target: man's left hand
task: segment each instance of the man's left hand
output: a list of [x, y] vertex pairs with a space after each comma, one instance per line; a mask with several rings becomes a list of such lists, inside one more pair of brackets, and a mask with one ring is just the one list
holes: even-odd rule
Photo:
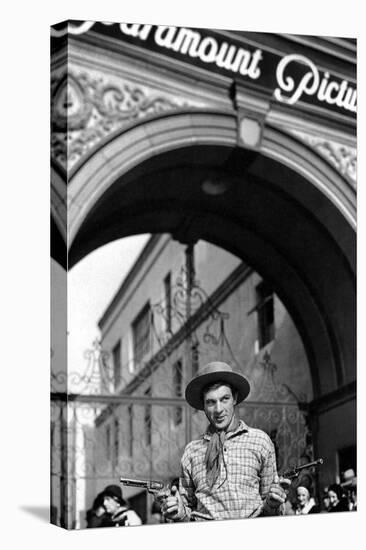
[[284, 478], [280, 477], [276, 474], [272, 483], [269, 490], [268, 494], [266, 498], [266, 502], [269, 507], [273, 509], [277, 508], [286, 501], [287, 497], [287, 493], [289, 488], [291, 484], [291, 480]]

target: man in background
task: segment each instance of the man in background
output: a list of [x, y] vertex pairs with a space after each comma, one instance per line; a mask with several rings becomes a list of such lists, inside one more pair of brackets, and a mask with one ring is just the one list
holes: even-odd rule
[[123, 497], [121, 488], [116, 485], [109, 485], [104, 490], [102, 494], [104, 508], [109, 516], [108, 525], [102, 525], [105, 526], [134, 526], [143, 524], [140, 518], [136, 513], [136, 512], [129, 507], [126, 501]]

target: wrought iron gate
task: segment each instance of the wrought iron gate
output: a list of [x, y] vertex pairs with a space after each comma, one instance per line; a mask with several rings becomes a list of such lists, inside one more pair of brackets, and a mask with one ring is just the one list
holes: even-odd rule
[[[153, 307], [150, 320], [152, 336], [156, 346], [151, 346], [154, 352], [131, 377], [123, 374], [129, 372], [128, 365], [122, 367], [117, 379], [108, 355], [97, 341], [86, 353], [86, 369], [80, 373], [52, 372], [51, 391], [51, 486], [53, 522], [67, 528], [84, 528], [86, 511], [91, 505], [96, 495], [108, 484], [118, 484], [120, 476], [169, 481], [179, 475], [179, 463], [185, 445], [192, 439], [203, 433], [208, 423], [202, 412], [190, 409], [183, 398], [183, 389], [202, 361], [213, 351], [214, 356], [232, 363], [237, 362], [225, 333], [225, 322], [229, 315], [217, 309], [193, 280], [189, 281], [184, 273], [178, 282], [172, 310], [181, 320], [179, 329], [163, 338], [156, 332], [155, 317], [167, 314], [160, 303]], [[251, 398], [239, 407], [239, 413], [249, 425], [263, 429], [270, 435], [275, 445], [279, 471], [292, 466], [304, 459], [312, 459], [312, 449], [306, 407], [288, 387], [276, 384], [276, 368], [267, 352], [257, 366], [261, 371], [260, 377], [252, 382]], [[141, 511], [144, 518], [149, 523], [149, 505], [152, 501], [146, 500], [147, 510]], [[133, 499], [134, 494], [126, 492], [125, 497]], [[187, 312], [187, 293], [189, 293], [189, 304]]]

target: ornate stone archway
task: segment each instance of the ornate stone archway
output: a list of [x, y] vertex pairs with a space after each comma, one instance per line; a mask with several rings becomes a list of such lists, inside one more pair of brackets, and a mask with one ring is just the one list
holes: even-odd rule
[[[237, 147], [237, 118], [227, 113], [184, 112], [151, 119], [132, 126], [104, 142], [97, 152], [76, 169], [68, 184], [70, 265], [94, 248], [119, 237], [146, 231], [166, 231], [174, 234], [189, 233], [216, 243], [243, 257], [260, 272], [271, 280], [296, 322], [304, 340], [315, 382], [315, 395], [326, 393], [354, 379], [353, 325], [344, 326], [345, 308], [350, 310], [347, 319], [353, 319], [354, 303], [354, 243], [353, 239], [354, 205], [351, 186], [332, 166], [299, 142], [269, 126], [264, 132], [261, 147], [266, 154]], [[215, 199], [205, 195], [199, 186], [202, 179], [216, 175], [227, 179], [236, 193]], [[291, 240], [283, 230], [284, 225], [294, 235]], [[179, 194], [188, 181], [187, 193]], [[167, 186], [170, 190], [170, 196], [165, 195]], [[165, 189], [159, 196], [158, 189]]]
[[[231, 112], [216, 112], [196, 109], [188, 111], [168, 112], [163, 115], [148, 117], [136, 123], [127, 125], [121, 130], [103, 138], [92, 152], [88, 152], [70, 172], [68, 192], [69, 214], [69, 238], [71, 244], [82, 221], [98, 200], [116, 180], [147, 160], [169, 151], [196, 145], [207, 145], [233, 148], [242, 146], [238, 133], [238, 117]], [[329, 153], [327, 160], [319, 151], [319, 147], [315, 150], [303, 142], [305, 134], [293, 135], [268, 123], [264, 128], [260, 145], [256, 150], [263, 156], [274, 160], [304, 178], [332, 203], [339, 211], [353, 229], [355, 229], [356, 196], [353, 175], [346, 178], [337, 169], [340, 160], [333, 154]], [[302, 190], [288, 187], [285, 181], [282, 186], [287, 193], [304, 202]], [[322, 214], [312, 210], [322, 223], [326, 222]], [[354, 159], [350, 156], [348, 167], [349, 173]]]
[[[306, 121], [301, 112], [274, 105], [269, 97], [245, 88], [232, 97], [228, 92], [227, 78], [196, 71], [193, 76], [186, 71], [177, 75], [170, 62], [164, 65], [164, 85], [154, 73], [154, 66], [146, 71], [146, 82], [137, 74], [140, 61], [135, 66], [114, 50], [110, 56], [94, 45], [73, 44], [71, 39], [68, 79], [64, 74], [64, 58], [55, 59], [53, 97], [55, 106], [52, 150], [54, 163], [65, 168], [52, 173], [52, 209], [56, 233], [67, 243], [68, 255], [65, 264], [71, 266], [97, 247], [120, 237], [147, 232], [168, 232], [184, 243], [201, 238], [223, 247], [242, 258], [271, 283], [292, 317], [303, 340], [311, 372], [315, 399], [311, 406], [315, 421], [313, 429], [317, 454], [335, 457], [339, 439], [342, 445], [346, 438], [339, 436], [337, 418], [345, 418], [343, 429], [353, 432], [355, 420], [355, 152], [352, 131], [337, 123], [332, 130], [330, 117], [318, 123], [315, 110]], [[247, 139], [246, 119], [257, 129], [257, 139]], [[213, 195], [204, 191], [213, 186], [222, 190], [221, 194]]]

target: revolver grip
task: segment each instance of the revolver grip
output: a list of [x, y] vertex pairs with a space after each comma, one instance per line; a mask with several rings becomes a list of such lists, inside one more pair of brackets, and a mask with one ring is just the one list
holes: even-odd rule
[[171, 492], [169, 486], [164, 486], [163, 488], [157, 491], [151, 491], [154, 495], [154, 499], [160, 503], [170, 496]]

